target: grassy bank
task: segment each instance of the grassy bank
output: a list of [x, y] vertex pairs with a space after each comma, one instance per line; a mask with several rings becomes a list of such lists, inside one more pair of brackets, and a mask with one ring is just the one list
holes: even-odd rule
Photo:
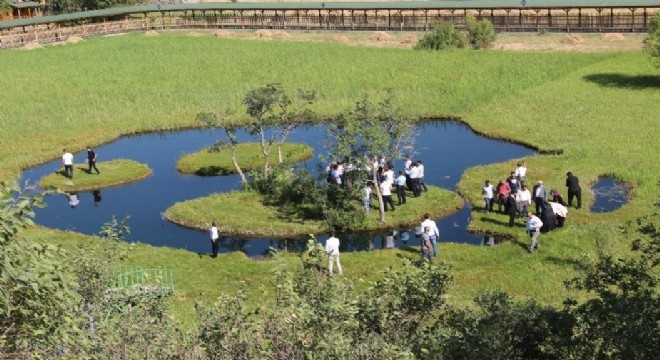
[[149, 176], [152, 172], [148, 166], [131, 160], [123, 159], [110, 160], [112, 161], [99, 162], [96, 164], [101, 174], [97, 174], [93, 171], [88, 173], [88, 165], [74, 165], [74, 174], [72, 179], [67, 178], [63, 169], [44, 177], [39, 181], [39, 185], [43, 188], [55, 188], [64, 191], [85, 191], [94, 190], [136, 182]]
[[[641, 53], [522, 53], [483, 51], [429, 52], [355, 47], [318, 43], [241, 41], [170, 34], [149, 38], [137, 34], [111, 38], [97, 38], [71, 46], [35, 50], [0, 52], [0, 70], [6, 89], [0, 114], [0, 177], [15, 177], [22, 168], [57, 157], [63, 147], [73, 150], [111, 140], [123, 134], [149, 130], [195, 126], [194, 115], [220, 93], [233, 109], [241, 109], [240, 100], [248, 89], [271, 82], [279, 82], [288, 89], [316, 89], [322, 95], [314, 110], [327, 117], [351, 106], [363, 93], [391, 87], [406, 118], [449, 115], [459, 117], [475, 129], [491, 137], [527, 143], [544, 150], [562, 150], [562, 154], [528, 158], [529, 180], [543, 179], [548, 185], [563, 189], [564, 177], [568, 169], [580, 177], [586, 204], [592, 199], [587, 186], [601, 174], [612, 174], [633, 186], [631, 203], [610, 214], [591, 214], [585, 209], [568, 213], [568, 228], [540, 237], [542, 249], [530, 256], [523, 251], [527, 240], [520, 223], [512, 230], [505, 226], [505, 216], [474, 213], [471, 227], [512, 234], [514, 241], [492, 248], [441, 244], [441, 259], [452, 265], [455, 280], [449, 300], [464, 303], [482, 289], [501, 288], [516, 296], [559, 305], [567, 295], [562, 282], [578, 273], [603, 250], [625, 255], [629, 240], [617, 226], [647, 213], [658, 198], [659, 149], [660, 75]], [[251, 260], [240, 254], [226, 254], [215, 260], [186, 251], [135, 245], [126, 262], [147, 267], [166, 266], [173, 268], [179, 289], [174, 299], [177, 316], [185, 318], [196, 300], [208, 300], [243, 286], [250, 287], [253, 303], [273, 289], [269, 272], [277, 263]], [[386, 266], [397, 266], [400, 256], [419, 256], [404, 250], [350, 253], [342, 258], [346, 275], [361, 286]], [[513, 162], [473, 168], [464, 174], [458, 189], [471, 201], [479, 206], [482, 180], [503, 177], [514, 167]], [[38, 229], [28, 235], [69, 247], [78, 242], [90, 242], [90, 238]], [[297, 266], [296, 256], [285, 256], [285, 266]], [[241, 111], [236, 111], [238, 123], [245, 117]], [[451, 154], [437, 154], [451, 161]], [[25, 141], [39, 135], [39, 141]]]
[[[196, 153], [183, 156], [176, 164], [177, 171], [188, 174], [194, 174], [202, 176], [206, 176], [227, 175], [237, 173], [231, 159], [231, 149], [227, 148], [223, 148], [218, 151], [209, 151], [209, 149], [204, 149]], [[261, 150], [260, 145], [256, 143], [245, 143], [237, 145], [237, 161], [243, 172], [251, 171], [263, 167], [264, 162]], [[291, 164], [306, 160], [312, 157], [313, 153], [313, 148], [305, 144], [284, 143], [282, 146], [282, 159], [285, 164]], [[275, 144], [272, 149], [270, 161], [272, 165], [278, 163], [277, 148]]]
[[[178, 203], [167, 209], [163, 215], [167, 219], [179, 225], [206, 231], [212, 221], [218, 221], [218, 228], [221, 233], [233, 236], [274, 237], [286, 237], [305, 236], [309, 234], [318, 234], [327, 231], [327, 226], [325, 222], [319, 219], [306, 219], [297, 214], [289, 214], [281, 212], [278, 207], [265, 204], [262, 197], [255, 192], [243, 191], [215, 194], [201, 198]], [[420, 224], [423, 214], [428, 213], [436, 217], [446, 216], [462, 208], [463, 201], [458, 195], [450, 191], [429, 185], [429, 191], [418, 198], [409, 197], [406, 206], [396, 207], [396, 211], [387, 213], [386, 222], [380, 222], [377, 209], [373, 209], [367, 218], [364, 230], [388, 229]]]

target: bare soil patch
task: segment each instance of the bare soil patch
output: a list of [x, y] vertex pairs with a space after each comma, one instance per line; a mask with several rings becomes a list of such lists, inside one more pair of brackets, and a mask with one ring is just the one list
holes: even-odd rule
[[232, 37], [232, 33], [226, 30], [218, 30], [213, 33], [214, 38], [215, 37], [224, 38]]
[[609, 42], [616, 41], [621, 41], [625, 40], [624, 36], [622, 34], [618, 33], [606, 33], [608, 34], [603, 34], [602, 39], [604, 41], [611, 41]]
[[255, 37], [258, 38], [271, 38], [272, 36], [272, 32], [267, 30], [257, 30], [255, 33]]
[[346, 44], [350, 43], [350, 41], [348, 37], [344, 35], [336, 35], [332, 37], [332, 41], [341, 43]]
[[84, 40], [81, 37], [77, 36], [73, 36], [69, 38], [65, 41], [68, 43], [74, 44]]
[[561, 42], [565, 44], [579, 44], [584, 42], [584, 40], [581, 36], [572, 34], [568, 35], [566, 35], [562, 40]]
[[153, 30], [150, 30], [145, 32], [145, 36], [158, 36], [159, 34], [158, 32]]
[[381, 31], [379, 31], [372, 33], [372, 34], [369, 38], [369, 40], [374, 41], [382, 41], [389, 40], [393, 37], [391, 35], [385, 32]]
[[37, 43], [29, 43], [22, 48], [25, 50], [31, 50], [43, 48], [43, 47], [41, 44]]
[[275, 39], [282, 40], [290, 39], [291, 37], [291, 35], [289, 33], [282, 31], [278, 32], [275, 32], [273, 35], [274, 40]]
[[193, 37], [199, 37], [204, 36], [204, 34], [197, 32], [190, 32], [186, 35]]

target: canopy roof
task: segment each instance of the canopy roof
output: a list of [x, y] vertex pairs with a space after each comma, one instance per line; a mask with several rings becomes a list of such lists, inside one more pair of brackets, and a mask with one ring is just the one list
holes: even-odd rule
[[231, 3], [205, 3], [157, 5], [149, 5], [113, 8], [40, 17], [7, 21], [0, 21], [0, 29], [48, 23], [62, 22], [90, 18], [101, 18], [125, 15], [136, 13], [145, 13], [177, 11], [228, 10], [240, 11], [245, 10], [377, 10], [419, 10], [496, 9], [561, 9], [594, 8], [660, 8], [660, 0], [528, 0], [523, 8], [521, 0], [437, 0], [433, 1], [393, 1], [371, 2], [303, 2]]
[[15, 8], [28, 8], [43, 7], [44, 5], [38, 2], [34, 1], [27, 1], [19, 2], [12, 0], [7, 0], [5, 1], [10, 7]]

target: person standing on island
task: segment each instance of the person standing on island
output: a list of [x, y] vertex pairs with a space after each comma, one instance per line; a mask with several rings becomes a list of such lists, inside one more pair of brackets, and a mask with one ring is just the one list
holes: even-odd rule
[[96, 154], [93, 149], [89, 146], [87, 146], [87, 160], [89, 168], [88, 169], [88, 174], [91, 174], [93, 168], [96, 172], [96, 173], [100, 175], [100, 173], [97, 167], [96, 166]]
[[423, 230], [427, 226], [430, 230], [429, 235], [429, 239], [432, 245], [433, 249], [433, 253], [434, 257], [438, 257], [437, 242], [440, 238], [439, 231], [435, 222], [430, 219], [430, 214], [426, 213], [423, 218], [425, 218], [419, 227]]
[[339, 254], [339, 248], [340, 244], [339, 239], [335, 237], [335, 233], [333, 229], [330, 233], [330, 237], [326, 240], [325, 249], [329, 256], [329, 264], [328, 262], [329, 275], [333, 277], [333, 262], [336, 262], [339, 275], [342, 276], [342, 268], [340, 263]]
[[537, 185], [534, 186], [532, 193], [534, 197], [535, 206], [536, 214], [540, 215], [542, 211], [542, 206], [545, 201], [547, 201], [547, 193], [546, 188], [542, 181], [538, 179]]
[[529, 254], [540, 247], [539, 246], [537, 239], [540, 232], [541, 227], [543, 226], [543, 222], [536, 216], [530, 211], [527, 213], [528, 217], [526, 224], [526, 229], [530, 235], [531, 241], [530, 247], [528, 250]]
[[65, 149], [63, 149], [62, 163], [65, 169], [65, 176], [71, 179], [73, 178], [73, 154], [72, 154]]
[[219, 243], [218, 238], [219, 240], [219, 236], [217, 226], [217, 222], [213, 220], [212, 225], [212, 226], [210, 230], [210, 236], [212, 248], [212, 253], [211, 258], [216, 258], [218, 253]]
[[567, 172], [566, 186], [568, 189], [568, 207], [572, 207], [573, 197], [577, 197], [577, 204], [576, 209], [581, 209], [581, 188], [579, 184], [579, 179], [570, 172]]

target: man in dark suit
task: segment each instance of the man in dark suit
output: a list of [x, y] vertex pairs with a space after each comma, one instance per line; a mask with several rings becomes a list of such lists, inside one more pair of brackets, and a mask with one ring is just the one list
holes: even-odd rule
[[534, 187], [532, 193], [533, 198], [534, 196], [536, 215], [539, 217], [542, 211], [542, 206], [545, 201], [547, 201], [547, 193], [545, 185], [543, 183], [540, 179]]
[[579, 209], [581, 208], [581, 188], [579, 184], [579, 179], [570, 172], [567, 172], [566, 186], [568, 189], [568, 207], [572, 207], [573, 198], [576, 197], [577, 199], [577, 204], [576, 208]]

